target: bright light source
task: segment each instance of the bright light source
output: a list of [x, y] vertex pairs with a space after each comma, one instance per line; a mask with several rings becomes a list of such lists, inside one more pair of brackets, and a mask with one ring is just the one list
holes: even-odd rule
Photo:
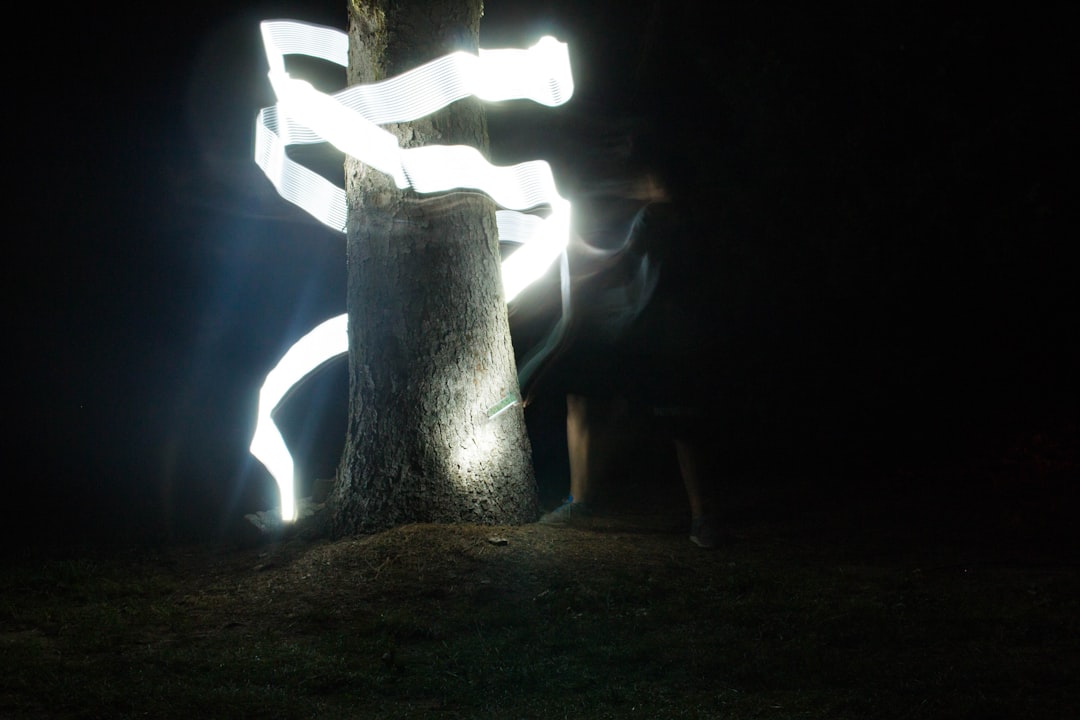
[[[346, 221], [345, 191], [288, 157], [286, 146], [327, 141], [345, 153], [393, 177], [398, 187], [428, 193], [467, 188], [483, 191], [505, 209], [495, 213], [500, 240], [521, 245], [502, 265], [504, 296], [509, 303], [564, 253], [569, 237], [571, 206], [557, 191], [549, 164], [539, 160], [506, 167], [493, 166], [474, 148], [463, 146], [432, 146], [402, 149], [394, 136], [378, 125], [416, 120], [470, 95], [486, 101], [529, 99], [547, 106], [558, 106], [572, 97], [573, 85], [567, 45], [547, 36], [530, 49], [480, 50], [477, 55], [455, 52], [383, 82], [351, 87], [330, 96], [287, 74], [284, 55], [302, 54], [347, 66], [348, 35], [335, 29], [291, 21], [263, 21], [261, 28], [277, 105], [261, 110], [257, 118], [255, 160], [281, 195], [330, 227], [344, 233]], [[294, 385], [329, 360], [348, 352], [346, 315], [323, 322], [291, 348], [267, 377], [260, 394], [257, 424], [250, 450], [277, 480], [283, 521], [295, 520], [294, 463], [271, 414]], [[546, 218], [517, 212], [547, 206], [552, 210]], [[496, 415], [514, 404], [508, 402]]]

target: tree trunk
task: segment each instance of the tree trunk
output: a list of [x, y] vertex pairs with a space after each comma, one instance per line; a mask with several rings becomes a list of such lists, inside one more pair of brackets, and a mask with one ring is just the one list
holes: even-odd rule
[[[509, 524], [533, 521], [537, 512], [535, 482], [521, 404], [489, 418], [505, 398], [519, 395], [502, 285], [494, 203], [482, 193], [454, 193], [435, 198], [397, 189], [391, 177], [348, 157], [346, 171], [349, 218], [347, 230], [350, 397], [349, 426], [338, 481], [330, 501], [332, 530], [337, 535], [376, 531], [407, 522], [471, 522]], [[476, 51], [483, 0], [350, 0], [349, 84], [368, 83], [391, 77], [455, 50]], [[487, 152], [486, 122], [480, 102], [470, 97], [426, 118], [389, 127], [404, 146], [467, 144]]]

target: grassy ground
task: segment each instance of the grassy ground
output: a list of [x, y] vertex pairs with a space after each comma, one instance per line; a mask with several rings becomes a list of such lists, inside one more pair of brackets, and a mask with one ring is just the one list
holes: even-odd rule
[[[975, 505], [963, 496], [972, 476], [940, 493], [935, 479], [898, 476], [869, 492], [820, 494], [805, 477], [785, 483], [731, 483], [724, 518], [734, 537], [712, 553], [688, 543], [682, 501], [676, 493], [617, 508], [584, 529], [413, 525], [365, 538], [332, 542], [291, 539], [256, 545], [192, 546], [122, 552], [87, 551], [49, 557], [24, 554], [0, 571], [0, 718], [250, 717], [393, 718], [1066, 718], [1080, 708], [1080, 584], [1069, 516], [1076, 508], [1061, 508], [1059, 473], [1048, 482], [1026, 455], [1018, 463], [963, 471], [996, 488]], [[1075, 465], [1057, 463], [1073, 479]], [[1011, 472], [1027, 483], [1006, 482]]]

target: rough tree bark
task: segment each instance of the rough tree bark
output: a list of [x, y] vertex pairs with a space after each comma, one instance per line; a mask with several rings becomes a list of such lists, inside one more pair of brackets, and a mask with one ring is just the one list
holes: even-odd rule
[[[437, 199], [398, 190], [390, 177], [351, 158], [345, 161], [349, 215], [347, 234], [350, 391], [349, 423], [344, 453], [330, 504], [331, 529], [337, 535], [374, 531], [408, 522], [471, 522], [509, 524], [533, 521], [537, 513], [535, 483], [521, 404], [490, 419], [489, 411], [509, 395], [517, 396], [517, 379], [500, 276], [500, 260], [493, 202], [480, 193], [452, 193]], [[454, 50], [476, 51], [483, 0], [350, 0], [349, 84], [368, 83], [394, 76]], [[391, 127], [403, 146], [468, 144], [487, 152], [486, 122], [480, 102], [470, 98], [453, 104], [433, 116]]]

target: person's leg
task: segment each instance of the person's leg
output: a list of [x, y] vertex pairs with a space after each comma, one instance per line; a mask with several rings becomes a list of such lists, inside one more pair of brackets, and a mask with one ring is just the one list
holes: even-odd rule
[[692, 516], [696, 518], [707, 514], [707, 506], [711, 504], [704, 493], [702, 473], [702, 462], [699, 445], [681, 438], [674, 440], [679, 467], [687, 494]]
[[567, 408], [567, 442], [570, 471], [570, 495], [574, 502], [586, 502], [588, 498], [590, 449], [590, 432], [588, 400], [584, 396], [572, 394], [566, 396]]
[[540, 518], [539, 523], [550, 525], [568, 525], [591, 515], [591, 510], [587, 504], [590, 488], [590, 465], [593, 436], [589, 415], [589, 401], [582, 395], [568, 394], [566, 398], [567, 404], [567, 443], [570, 471], [570, 490], [568, 499], [558, 508]]
[[685, 437], [675, 438], [676, 453], [692, 516], [690, 540], [700, 547], [713, 549], [720, 542], [719, 530], [715, 512], [713, 490], [711, 483], [711, 474], [706, 467], [701, 443]]

